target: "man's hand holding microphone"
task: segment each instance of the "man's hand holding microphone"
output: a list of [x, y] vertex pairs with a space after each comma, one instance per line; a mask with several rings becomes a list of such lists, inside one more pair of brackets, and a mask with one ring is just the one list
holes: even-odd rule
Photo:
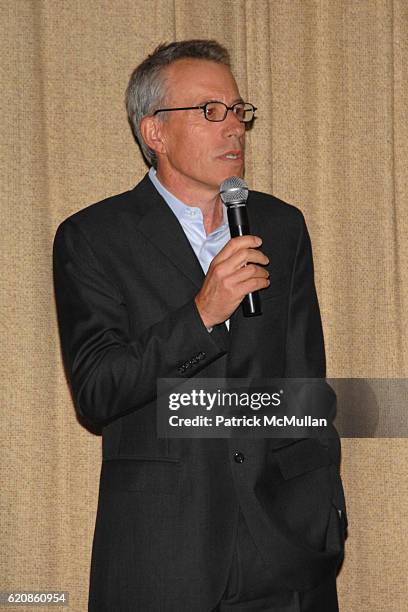
[[208, 328], [228, 320], [247, 294], [269, 287], [269, 272], [263, 267], [269, 263], [269, 258], [256, 248], [262, 244], [261, 238], [251, 235], [242, 235], [231, 239], [212, 261], [209, 268], [202, 287], [195, 299], [196, 305], [204, 324]]

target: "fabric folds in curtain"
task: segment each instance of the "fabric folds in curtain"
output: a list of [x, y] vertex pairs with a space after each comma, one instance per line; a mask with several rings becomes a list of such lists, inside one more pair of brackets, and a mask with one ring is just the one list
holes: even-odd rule
[[[76, 420], [61, 363], [52, 288], [51, 253], [54, 230], [65, 217], [88, 204], [134, 186], [146, 170], [127, 124], [123, 98], [128, 76], [139, 61], [161, 41], [199, 37], [216, 38], [230, 49], [241, 94], [259, 108], [257, 122], [248, 136], [247, 180], [251, 187], [269, 192], [303, 209], [311, 233], [326, 342], [330, 377], [402, 377], [408, 373], [408, 327], [405, 316], [408, 308], [407, 187], [405, 172], [408, 162], [408, 6], [405, 0], [342, 0], [240, 0], [196, 2], [185, 0], [117, 0], [64, 0], [2, 0], [0, 11], [4, 26], [1, 41], [2, 117], [0, 146], [2, 170], [2, 321], [3, 331], [1, 459], [1, 590], [50, 588], [70, 591], [70, 610], [86, 610], [90, 554], [97, 499], [101, 439], [82, 428]], [[408, 493], [407, 486], [408, 444], [406, 440], [343, 440], [343, 470], [350, 520], [346, 559], [338, 582], [342, 611], [377, 612], [405, 610], [408, 557], [406, 550]]]

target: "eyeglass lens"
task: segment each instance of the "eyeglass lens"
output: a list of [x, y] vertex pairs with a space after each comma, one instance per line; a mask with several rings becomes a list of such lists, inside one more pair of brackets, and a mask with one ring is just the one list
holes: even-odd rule
[[[210, 102], [205, 105], [205, 114], [206, 118], [210, 121], [222, 121], [226, 118], [227, 112], [227, 107], [223, 103], [219, 102]], [[248, 103], [239, 103], [233, 106], [233, 111], [237, 116], [240, 121], [244, 122], [248, 122], [252, 120], [254, 115], [254, 111], [252, 105]]]

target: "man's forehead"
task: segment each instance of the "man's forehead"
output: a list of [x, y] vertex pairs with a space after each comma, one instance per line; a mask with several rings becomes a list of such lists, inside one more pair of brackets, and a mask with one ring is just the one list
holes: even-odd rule
[[185, 58], [174, 62], [166, 68], [166, 82], [168, 94], [175, 95], [190, 93], [190, 95], [201, 97], [200, 95], [216, 99], [225, 96], [229, 97], [240, 98], [237, 85], [230, 69], [227, 65], [212, 61], [192, 58]]

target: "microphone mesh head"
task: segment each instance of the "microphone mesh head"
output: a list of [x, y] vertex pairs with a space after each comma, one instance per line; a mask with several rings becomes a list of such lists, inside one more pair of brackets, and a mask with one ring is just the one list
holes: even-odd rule
[[246, 202], [248, 195], [248, 187], [246, 182], [242, 178], [233, 176], [228, 178], [223, 181], [220, 187], [220, 195], [223, 203], [227, 205], [236, 203], [241, 202]]

